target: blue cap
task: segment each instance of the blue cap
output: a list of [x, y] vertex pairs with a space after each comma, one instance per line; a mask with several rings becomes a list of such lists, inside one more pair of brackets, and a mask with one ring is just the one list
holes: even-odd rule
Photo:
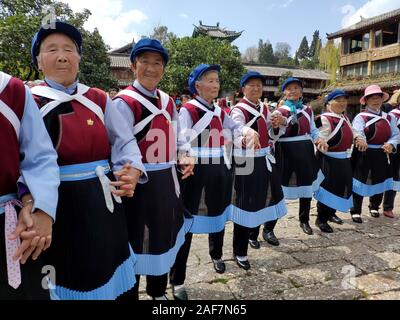
[[301, 80], [297, 78], [291, 77], [290, 77], [283, 83], [282, 88], [282, 92], [285, 91], [286, 87], [290, 84], [292, 83], [296, 83], [300, 84], [301, 87], [303, 87], [303, 84]]
[[342, 97], [347, 97], [349, 96], [345, 91], [340, 89], [333, 90], [335, 91], [330, 92], [326, 98], [326, 102], [329, 102], [337, 98]]
[[158, 40], [146, 38], [141, 40], [136, 44], [132, 50], [130, 57], [130, 61], [133, 63], [136, 57], [140, 54], [146, 52], [156, 52], [160, 53], [165, 63], [166, 66], [169, 60], [169, 56], [168, 52], [162, 45]]
[[71, 25], [65, 22], [60, 21], [56, 21], [54, 24], [55, 29], [51, 24], [48, 28], [41, 27], [37, 33], [34, 36], [32, 40], [31, 53], [32, 57], [32, 61], [35, 66], [37, 66], [37, 57], [40, 51], [40, 44], [45, 38], [51, 34], [56, 33], [61, 33], [66, 35], [72, 39], [76, 43], [78, 51], [81, 56], [82, 52], [82, 36], [78, 29]]
[[195, 85], [198, 80], [201, 76], [207, 72], [211, 71], [215, 71], [219, 72], [221, 68], [219, 65], [200, 64], [191, 72], [189, 78], [188, 82], [189, 88], [192, 93], [192, 94], [196, 94], [197, 92]]
[[261, 73], [253, 71], [250, 71], [244, 75], [241, 79], [240, 83], [240, 87], [243, 88], [249, 80], [254, 79], [259, 79], [263, 81], [264, 80], [264, 76]]

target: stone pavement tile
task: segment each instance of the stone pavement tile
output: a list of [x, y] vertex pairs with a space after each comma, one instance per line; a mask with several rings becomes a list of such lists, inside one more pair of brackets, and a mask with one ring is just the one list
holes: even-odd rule
[[232, 260], [225, 260], [226, 266], [226, 272], [222, 275], [215, 272], [213, 265], [211, 261], [207, 263], [203, 263], [198, 266], [194, 268], [187, 268], [187, 275], [185, 284], [189, 286], [199, 283], [211, 283], [219, 279], [232, 279], [242, 272]]
[[326, 282], [334, 280], [343, 279], [348, 275], [349, 268], [353, 268], [350, 272], [354, 272], [354, 276], [358, 276], [362, 274], [362, 271], [354, 266], [350, 265], [347, 261], [343, 260], [334, 261], [328, 262], [312, 265], [303, 266], [286, 270], [283, 270], [281, 274], [289, 278], [291, 283], [296, 287], [303, 287]]
[[273, 272], [268, 272], [270, 273], [265, 273], [261, 276], [253, 277], [255, 276], [245, 276], [236, 278], [232, 280], [227, 283], [231, 291], [237, 299], [242, 300], [277, 300], [282, 299], [282, 293], [286, 290], [293, 288], [293, 287], [287, 278], [283, 276]]
[[370, 239], [363, 242], [363, 243], [379, 252], [389, 251], [390, 252], [396, 252], [400, 253], [400, 238], [399, 236], [395, 236], [393, 237], [382, 238], [374, 239]]
[[316, 248], [303, 252], [297, 252], [290, 254], [295, 258], [301, 262], [308, 265], [317, 264], [322, 262], [326, 262], [331, 261], [340, 260], [344, 258], [351, 253], [350, 249], [344, 246], [335, 246], [337, 247], [320, 248]]
[[381, 294], [375, 295], [368, 297], [368, 300], [400, 300], [400, 291], [390, 291], [392, 292], [388, 292]]
[[[350, 243], [359, 242], [369, 239], [368, 236], [360, 232], [355, 231], [351, 230], [346, 231], [342, 231], [334, 230], [336, 231], [335, 232], [331, 234], [321, 233], [322, 236], [330, 240], [335, 244], [338, 245], [342, 245]], [[335, 229], [337, 227], [332, 224], [330, 225]]]
[[369, 295], [374, 295], [400, 289], [400, 273], [393, 271], [385, 271], [383, 272], [374, 273], [362, 276], [356, 279], [356, 287], [363, 292], [366, 297], [371, 296]]
[[235, 300], [235, 296], [232, 293], [228, 285], [227, 284], [227, 280], [223, 279], [219, 279], [221, 280], [216, 280], [216, 282], [211, 284], [209, 283], [198, 283], [187, 287], [188, 296], [190, 300]]
[[276, 251], [270, 250], [266, 252], [261, 251], [255, 255], [253, 253], [249, 256], [249, 260], [252, 266], [252, 272], [256, 272], [260, 271], [262, 273], [274, 271], [296, 267], [302, 265], [298, 261], [288, 254]]
[[391, 269], [389, 262], [384, 259], [380, 257], [379, 257], [377, 253], [365, 253], [361, 254], [349, 255], [345, 259], [354, 265], [362, 270], [367, 273], [372, 273], [386, 270]]
[[373, 239], [380, 238], [384, 238], [392, 236], [400, 236], [400, 230], [394, 228], [390, 226], [382, 225], [380, 226], [376, 226], [365, 232], [369, 237]]
[[[273, 250], [280, 252], [286, 253], [290, 253], [307, 250], [309, 248], [305, 243], [300, 240], [285, 237], [280, 239], [280, 246], [278, 247], [274, 247]], [[268, 246], [270, 246], [265, 242], [264, 241], [263, 245]]]
[[363, 297], [361, 291], [354, 289], [348, 289], [344, 288], [341, 281], [332, 281], [322, 284], [318, 284], [313, 286], [303, 287], [285, 291], [283, 294], [285, 300], [357, 300]]
[[393, 252], [382, 252], [380, 253], [376, 253], [376, 256], [381, 259], [387, 262], [389, 268], [391, 269], [395, 269], [400, 268], [400, 254]]

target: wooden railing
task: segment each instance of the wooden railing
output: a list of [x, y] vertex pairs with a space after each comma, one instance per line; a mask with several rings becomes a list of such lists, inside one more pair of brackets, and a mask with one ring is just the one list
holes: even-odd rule
[[369, 50], [341, 56], [341, 67], [345, 66], [370, 61], [374, 61], [388, 59], [396, 57], [400, 57], [400, 43], [396, 43], [390, 45], [378, 48], [374, 48]]

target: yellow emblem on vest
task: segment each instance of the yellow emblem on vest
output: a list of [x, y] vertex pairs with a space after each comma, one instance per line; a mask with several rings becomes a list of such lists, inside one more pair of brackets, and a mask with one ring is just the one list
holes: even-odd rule
[[93, 126], [94, 125], [94, 121], [92, 119], [88, 119], [87, 121], [87, 125], [89, 126]]

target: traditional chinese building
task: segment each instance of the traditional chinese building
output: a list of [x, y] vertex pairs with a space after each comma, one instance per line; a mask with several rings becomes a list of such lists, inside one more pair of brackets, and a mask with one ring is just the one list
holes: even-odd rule
[[198, 26], [194, 25], [193, 37], [204, 36], [208, 36], [216, 39], [225, 40], [229, 41], [231, 43], [241, 36], [244, 31], [239, 32], [226, 30], [226, 28], [222, 28], [221, 29], [219, 21], [216, 25], [217, 26], [204, 25], [200, 20]]
[[303, 82], [304, 89], [303, 90], [304, 97], [307, 102], [316, 99], [320, 94], [322, 89], [327, 86], [329, 79], [329, 74], [320, 70], [312, 70], [268, 65], [252, 64], [245, 64], [244, 66], [247, 70], [256, 71], [265, 76], [264, 83], [264, 93], [263, 97], [268, 99], [270, 101], [275, 101], [279, 99], [278, 94], [280, 90], [281, 78], [291, 76], [298, 78]]
[[130, 43], [122, 47], [108, 52], [108, 55], [110, 59], [110, 63], [111, 71], [113, 75], [118, 81], [118, 85], [119, 89], [125, 88], [131, 84], [134, 76], [132, 71], [130, 69], [131, 62], [130, 61], [130, 54], [135, 43]]
[[351, 107], [349, 111], [351, 116], [360, 111], [359, 100], [365, 88], [371, 84], [378, 84], [384, 90], [390, 94], [395, 90], [400, 88], [400, 9], [399, 9], [368, 19], [363, 18], [356, 24], [342, 30], [327, 35], [328, 40], [333, 41], [341, 38], [340, 78], [333, 86], [345, 89], [351, 96], [349, 101]]

